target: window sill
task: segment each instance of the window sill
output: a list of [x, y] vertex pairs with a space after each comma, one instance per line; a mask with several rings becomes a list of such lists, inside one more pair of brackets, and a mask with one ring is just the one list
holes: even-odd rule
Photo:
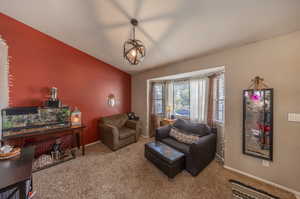
[[224, 127], [224, 121], [214, 121], [214, 124], [216, 124], [220, 126]]

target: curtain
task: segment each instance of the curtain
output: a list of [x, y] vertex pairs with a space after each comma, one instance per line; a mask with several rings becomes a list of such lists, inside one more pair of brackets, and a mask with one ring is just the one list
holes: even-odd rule
[[[8, 107], [8, 102], [9, 98], [8, 95], [9, 91], [8, 82], [8, 48], [6, 44], [1, 38], [1, 35], [0, 38], [0, 110], [4, 108]], [[2, 133], [2, 123], [1, 112], [0, 114], [0, 139], [1, 141]]]
[[164, 94], [165, 104], [164, 102], [165, 106], [165, 118], [169, 118], [174, 114], [173, 105], [173, 81], [165, 81], [164, 84]]
[[214, 99], [215, 83], [216, 74], [214, 74], [208, 77], [209, 79], [209, 83], [208, 100], [208, 106], [207, 121], [208, 125], [213, 126], [214, 126], [213, 118], [214, 112], [214, 105], [215, 107]]
[[209, 78], [202, 78], [200, 79], [191, 79], [190, 82], [190, 120], [205, 123], [207, 122], [208, 99]]

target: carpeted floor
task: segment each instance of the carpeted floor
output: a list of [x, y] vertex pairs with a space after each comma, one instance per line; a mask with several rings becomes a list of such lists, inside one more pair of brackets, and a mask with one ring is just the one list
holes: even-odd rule
[[148, 161], [144, 157], [144, 144], [150, 140], [143, 139], [138, 142], [115, 152], [111, 151], [102, 144], [99, 144], [88, 147], [86, 155], [48, 169], [35, 173], [33, 177], [34, 188], [37, 192], [36, 199], [231, 199], [231, 187], [227, 180], [232, 179], [238, 180], [244, 183], [266, 191], [283, 199], [296, 199], [292, 194], [227, 170], [214, 161], [203, 171], [197, 177], [193, 177], [185, 171], [177, 175], [174, 180], [169, 180], [164, 174]]

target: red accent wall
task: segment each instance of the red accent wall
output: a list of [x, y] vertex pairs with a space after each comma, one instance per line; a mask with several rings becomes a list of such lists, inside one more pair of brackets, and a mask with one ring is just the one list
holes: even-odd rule
[[[131, 98], [131, 75], [121, 71], [116, 68], [82, 52], [59, 41], [28, 26], [0, 13], [0, 34], [6, 41], [9, 47], [10, 65], [10, 75], [12, 75], [12, 83], [10, 91], [10, 106], [31, 106], [42, 105], [42, 101], [46, 99], [48, 94], [48, 89], [53, 86], [58, 88], [58, 98], [65, 104], [73, 107], [76, 106], [82, 111], [84, 122], [87, 126], [85, 142], [90, 143], [99, 139], [99, 135], [97, 127], [97, 121], [100, 117], [120, 113], [130, 112]], [[116, 107], [112, 108], [107, 105], [107, 96], [114, 93], [119, 103]]]

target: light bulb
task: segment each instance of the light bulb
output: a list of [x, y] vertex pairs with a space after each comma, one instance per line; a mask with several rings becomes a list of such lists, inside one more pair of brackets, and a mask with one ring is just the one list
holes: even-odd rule
[[130, 51], [131, 55], [134, 57], [135, 57], [137, 53], [135, 49], [134, 49]]

